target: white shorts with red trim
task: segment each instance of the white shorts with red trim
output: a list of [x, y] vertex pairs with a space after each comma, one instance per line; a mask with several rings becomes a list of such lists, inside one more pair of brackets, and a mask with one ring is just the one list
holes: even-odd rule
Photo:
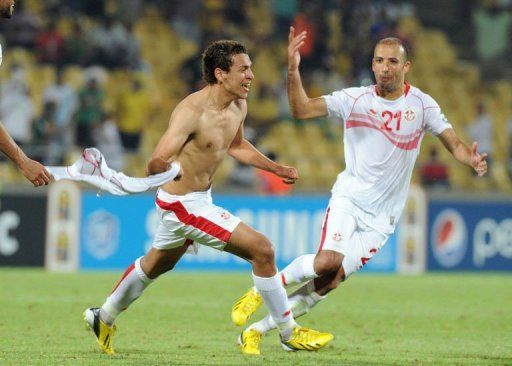
[[318, 251], [326, 250], [330, 250], [338, 252], [344, 255], [342, 264], [347, 279], [353, 273], [362, 268], [385, 243], [389, 236], [377, 231], [365, 224], [362, 220], [352, 213], [350, 205], [345, 204], [342, 200], [332, 198], [327, 209], [322, 228], [321, 240]]
[[184, 195], [172, 195], [159, 188], [156, 199], [157, 211], [160, 219], [152, 246], [158, 249], [170, 249], [195, 243], [206, 245], [222, 251], [235, 229], [241, 220], [226, 210], [213, 204], [210, 190], [203, 192], [194, 192]]

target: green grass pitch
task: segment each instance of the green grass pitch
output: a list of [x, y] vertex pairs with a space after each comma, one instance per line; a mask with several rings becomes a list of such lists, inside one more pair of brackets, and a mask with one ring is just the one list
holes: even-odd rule
[[[335, 333], [335, 338], [331, 344], [317, 352], [287, 353], [280, 348], [276, 331], [263, 338], [261, 356], [243, 356], [235, 342], [240, 330], [230, 323], [230, 306], [251, 284], [250, 273], [198, 273], [178, 272], [165, 275], [149, 287], [141, 299], [118, 319], [118, 332], [114, 338], [115, 356], [101, 355], [92, 335], [85, 330], [81, 314], [86, 307], [101, 304], [121, 273], [50, 274], [42, 270], [22, 269], [0, 269], [0, 365], [266, 365], [512, 365], [512, 276], [508, 274], [432, 274], [420, 276], [374, 275], [357, 274], [331, 294], [310, 313], [298, 320], [302, 325]], [[264, 315], [264, 309], [260, 309], [253, 319]]]

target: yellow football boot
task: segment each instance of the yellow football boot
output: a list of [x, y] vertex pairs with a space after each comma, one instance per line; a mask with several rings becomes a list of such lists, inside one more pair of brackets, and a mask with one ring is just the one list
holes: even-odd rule
[[233, 323], [238, 326], [241, 326], [245, 324], [253, 313], [260, 307], [263, 302], [263, 300], [261, 296], [253, 286], [233, 305], [231, 314]]
[[84, 319], [89, 329], [93, 332], [102, 351], [107, 354], [111, 355], [115, 353], [112, 344], [112, 338], [116, 331], [116, 326], [109, 327], [106, 323], [101, 320], [99, 314], [99, 308], [88, 308], [83, 312]]
[[242, 353], [250, 355], [260, 355], [260, 351], [259, 347], [263, 334], [255, 329], [249, 329], [243, 331], [238, 338], [238, 342], [242, 349]]
[[283, 348], [287, 351], [297, 351], [302, 350], [311, 351], [315, 351], [323, 347], [330, 341], [334, 338], [333, 334], [320, 332], [310, 329], [298, 326], [293, 329], [290, 339], [286, 340], [281, 339], [281, 344]]

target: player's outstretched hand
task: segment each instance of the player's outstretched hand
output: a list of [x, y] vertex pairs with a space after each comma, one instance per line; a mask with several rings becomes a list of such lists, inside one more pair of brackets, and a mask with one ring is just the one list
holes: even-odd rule
[[486, 174], [487, 172], [487, 164], [486, 160], [487, 156], [487, 153], [478, 154], [478, 146], [477, 142], [473, 142], [471, 149], [471, 165], [480, 177]]
[[275, 171], [274, 173], [278, 176], [282, 178], [283, 182], [287, 184], [294, 184], [299, 177], [298, 176], [298, 172], [296, 168], [287, 166], [279, 166]]
[[46, 185], [50, 182], [51, 178], [51, 174], [47, 171], [43, 165], [36, 161], [28, 158], [19, 166], [24, 176], [36, 187]]
[[288, 56], [288, 67], [289, 71], [294, 71], [298, 69], [300, 62], [300, 54], [299, 50], [304, 44], [308, 32], [304, 31], [297, 35], [295, 35], [295, 28], [292, 26], [289, 33]]

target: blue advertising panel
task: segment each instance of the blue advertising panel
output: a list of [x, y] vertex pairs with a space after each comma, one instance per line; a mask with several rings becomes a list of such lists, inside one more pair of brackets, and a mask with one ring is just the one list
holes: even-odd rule
[[441, 201], [434, 200], [429, 203], [428, 226], [428, 236], [429, 240], [428, 251], [428, 270], [512, 270], [512, 202], [494, 201], [481, 202]]
[[[120, 197], [112, 196], [97, 197], [92, 193], [83, 193], [82, 209], [80, 267], [84, 269], [117, 269], [124, 268], [136, 258], [144, 254], [150, 247], [158, 222], [153, 195], [141, 195]], [[328, 200], [328, 196], [300, 197], [267, 197], [243, 195], [214, 195], [214, 201], [216, 205], [223, 207], [239, 217], [248, 225], [265, 234], [275, 246], [277, 264], [279, 268], [283, 268], [299, 255], [316, 252], [320, 237], [322, 224]], [[222, 252], [200, 245], [198, 255], [186, 254], [176, 268], [180, 269], [205, 270], [209, 269], [224, 270], [251, 269], [247, 262], [230, 254]], [[393, 271], [396, 267], [396, 239], [392, 237], [381, 251], [365, 265], [365, 271]]]

